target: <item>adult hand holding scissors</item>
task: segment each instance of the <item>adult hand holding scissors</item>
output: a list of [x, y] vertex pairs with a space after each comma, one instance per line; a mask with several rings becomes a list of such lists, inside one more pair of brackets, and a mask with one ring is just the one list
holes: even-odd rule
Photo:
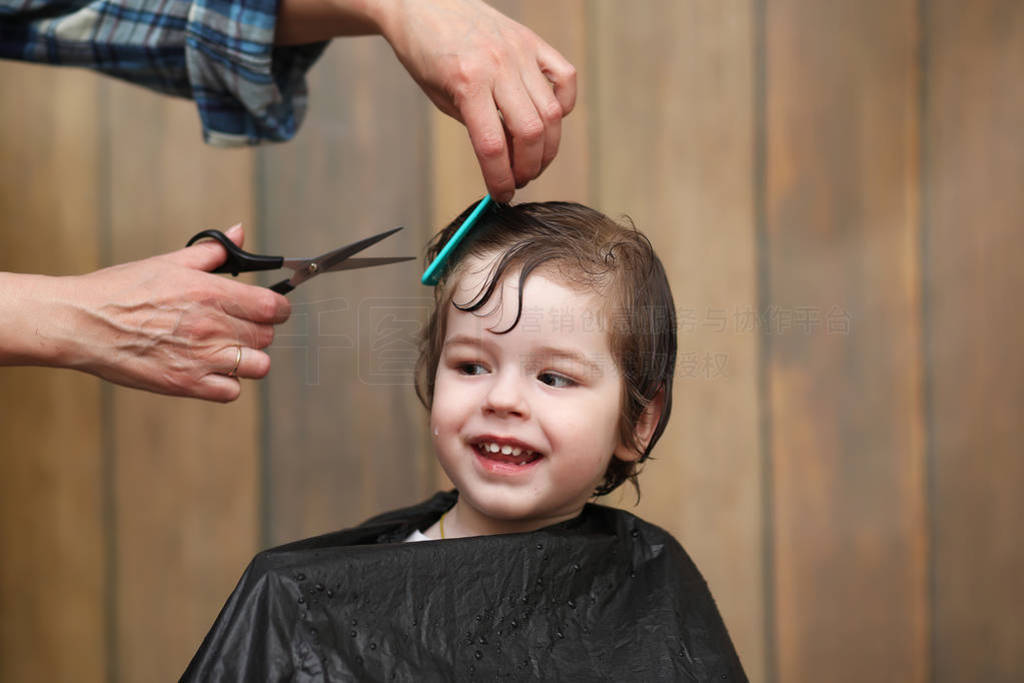
[[[0, 330], [0, 365], [33, 364], [79, 369], [122, 385], [160, 393], [227, 402], [240, 396], [239, 378], [262, 378], [270, 370], [270, 357], [261, 350], [272, 343], [275, 325], [289, 319], [290, 305], [283, 295], [311, 278], [327, 273], [410, 261], [413, 257], [352, 257], [401, 229], [396, 227], [311, 258], [290, 258], [249, 253], [240, 248], [245, 237], [239, 224], [226, 231], [206, 230], [193, 236], [185, 249], [75, 277], [51, 278], [32, 275], [0, 274], [0, 293], [11, 298], [0, 300], [0, 312], [10, 313], [11, 323]], [[282, 269], [291, 269], [292, 276], [267, 288], [244, 284], [212, 274]]]
[[[78, 276], [58, 277], [0, 273], [0, 307], [5, 323], [0, 328], [0, 365], [43, 365], [81, 370], [122, 385], [160, 393], [225, 402], [237, 399], [241, 390], [238, 378], [261, 378], [269, 371], [270, 359], [262, 350], [274, 339], [274, 325], [286, 321], [290, 314], [288, 299], [265, 288], [248, 285], [211, 274], [228, 257], [223, 245], [205, 241], [188, 248]], [[245, 236], [239, 225], [226, 232], [235, 244], [241, 245]]]

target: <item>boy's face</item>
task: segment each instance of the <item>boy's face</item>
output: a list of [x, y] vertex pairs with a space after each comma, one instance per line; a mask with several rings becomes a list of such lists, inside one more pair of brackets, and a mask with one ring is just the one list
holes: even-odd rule
[[[502, 335], [516, 317], [518, 272], [509, 274], [485, 306], [475, 313], [449, 308], [446, 334], [437, 370], [431, 415], [431, 430], [440, 463], [460, 492], [458, 518], [478, 525], [476, 532], [535, 529], [575, 516], [602, 481], [613, 452], [624, 460], [636, 460], [637, 454], [621, 445], [618, 430], [623, 380], [611, 354], [599, 296], [569, 288], [547, 272], [534, 271], [525, 284], [521, 317], [515, 328]], [[463, 304], [476, 297], [491, 260], [478, 258], [467, 263], [453, 300]]]

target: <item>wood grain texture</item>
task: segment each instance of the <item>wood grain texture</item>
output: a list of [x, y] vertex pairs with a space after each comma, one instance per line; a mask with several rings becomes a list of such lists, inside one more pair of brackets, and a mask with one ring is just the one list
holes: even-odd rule
[[[591, 84], [596, 93], [592, 144], [597, 206], [613, 217], [628, 213], [651, 239], [668, 271], [679, 319], [679, 353], [671, 422], [640, 479], [642, 498], [637, 513], [669, 530], [683, 543], [707, 579], [751, 681], [764, 679], [762, 548], [757, 389], [757, 333], [742, 318], [757, 305], [753, 185], [753, 15], [749, 3], [665, 2], [630, 5], [604, 1], [593, 5]], [[628, 510], [635, 498], [625, 489], [619, 499]]]
[[769, 310], [763, 333], [769, 360], [775, 595], [778, 681], [923, 681], [928, 677], [927, 644], [926, 542], [918, 252], [918, 90], [916, 4], [912, 2], [825, 3], [792, 1], [766, 4], [766, 224]]
[[[412, 388], [412, 370], [416, 356], [416, 332], [425, 319], [428, 293], [418, 282], [419, 261], [322, 276], [291, 293], [293, 316], [278, 332], [271, 354], [273, 364], [265, 407], [268, 466], [265, 497], [266, 543], [277, 543], [353, 525], [374, 514], [418, 501], [433, 491], [431, 460], [425, 449], [425, 417]], [[261, 150], [259, 182], [261, 217], [270, 251], [295, 256], [313, 255], [402, 224], [406, 229], [366, 251], [366, 255], [421, 255], [429, 224], [429, 181], [425, 172], [429, 144], [427, 102], [394, 57], [388, 45], [378, 37], [337, 40], [310, 74], [311, 110], [296, 139], [287, 145]]]
[[1017, 681], [1024, 671], [1024, 630], [1018, 614], [1024, 601], [1024, 549], [1017, 534], [1024, 511], [1020, 488], [1024, 478], [1020, 430], [1024, 392], [1024, 362], [1020, 350], [1024, 327], [1015, 309], [1024, 290], [1024, 192], [1024, 91], [1020, 86], [1021, 66], [1024, 62], [1024, 5], [1018, 2], [990, 0], [963, 5], [944, 1], [931, 3], [926, 16], [928, 29], [925, 114], [926, 204], [925, 275], [931, 415], [934, 637], [933, 644], [934, 680], [944, 682], [971, 680]]
[[[103, 527], [103, 468], [99, 380], [83, 374], [42, 368], [0, 368], [0, 577], [0, 681], [104, 681], [107, 674], [105, 616], [105, 531]], [[0, 270], [69, 276], [90, 271], [99, 266], [98, 227], [102, 179], [96, 174], [99, 79], [89, 75], [7, 62], [0, 63], [0, 180]]]
[[[114, 389], [113, 414], [116, 502], [116, 585], [118, 676], [123, 681], [172, 680], [181, 674], [258, 545], [259, 419], [258, 383], [243, 381], [242, 397], [228, 405], [154, 395], [122, 388]], [[191, 235], [205, 227], [225, 228], [241, 220], [249, 229], [246, 247], [259, 248], [253, 238], [252, 151], [222, 150], [203, 145], [195, 105], [111, 81], [108, 124], [114, 132], [110, 149], [112, 261], [121, 263], [181, 248]]]

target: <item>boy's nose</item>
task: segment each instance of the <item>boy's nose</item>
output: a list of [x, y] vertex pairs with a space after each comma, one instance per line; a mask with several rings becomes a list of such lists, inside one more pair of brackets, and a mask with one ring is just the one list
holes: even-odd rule
[[519, 378], [511, 376], [511, 372], [504, 375], [497, 375], [487, 394], [483, 412], [500, 416], [510, 416], [524, 418], [529, 417], [529, 407], [519, 382]]

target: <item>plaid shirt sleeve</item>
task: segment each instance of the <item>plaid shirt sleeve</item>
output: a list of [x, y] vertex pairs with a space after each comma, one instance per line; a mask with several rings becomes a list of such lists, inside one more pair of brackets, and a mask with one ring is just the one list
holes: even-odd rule
[[292, 47], [274, 47], [273, 42], [278, 0], [0, 0], [0, 58], [5, 58], [90, 68], [164, 93], [191, 98], [197, 103], [205, 141], [217, 146], [236, 146], [291, 139], [304, 116], [307, 99], [305, 74], [325, 48], [326, 43]]

